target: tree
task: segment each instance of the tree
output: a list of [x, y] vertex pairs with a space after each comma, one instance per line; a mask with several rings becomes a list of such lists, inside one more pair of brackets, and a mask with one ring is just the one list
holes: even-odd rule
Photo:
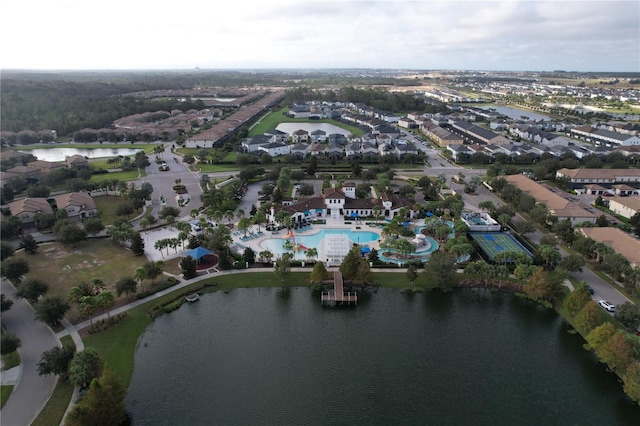
[[152, 281], [162, 274], [164, 263], [163, 261], [148, 261], [143, 266], [144, 270], [145, 278]]
[[633, 345], [624, 332], [618, 332], [608, 339], [600, 349], [596, 351], [601, 361], [607, 364], [612, 371], [617, 372], [624, 372], [624, 371], [631, 360], [633, 352]]
[[640, 362], [635, 361], [631, 363], [627, 368], [622, 378], [624, 384], [623, 387], [624, 391], [631, 399], [640, 404]]
[[26, 300], [32, 304], [36, 302], [40, 296], [44, 295], [48, 290], [49, 286], [45, 283], [37, 279], [33, 278], [28, 278], [18, 285], [16, 290], [14, 294], [15, 297], [22, 298]]
[[558, 267], [565, 270], [570, 273], [581, 272], [583, 267], [585, 263], [583, 257], [577, 254], [572, 253], [564, 258], [558, 263]]
[[455, 258], [451, 255], [442, 251], [436, 251], [431, 256], [429, 262], [425, 265], [424, 274], [426, 275], [428, 288], [438, 288], [447, 291], [451, 290], [456, 283]]
[[525, 293], [535, 300], [551, 300], [561, 292], [561, 280], [544, 270], [539, 268], [536, 272], [533, 273], [525, 285]]
[[75, 354], [75, 350], [73, 346], [67, 346], [57, 347], [57, 346], [47, 351], [43, 352], [40, 362], [38, 364], [38, 374], [42, 376], [45, 375], [59, 375], [61, 380], [65, 382], [68, 378], [69, 370], [69, 365]]
[[108, 319], [110, 315], [109, 309], [114, 304], [116, 299], [114, 295], [111, 291], [107, 290], [101, 292], [95, 297], [97, 306], [100, 308], [107, 310]]
[[190, 256], [186, 256], [180, 261], [179, 265], [185, 279], [191, 279], [197, 277], [197, 266], [196, 262], [194, 258]]
[[79, 306], [81, 314], [85, 317], [89, 317], [91, 325], [92, 321], [93, 314], [98, 310], [97, 296], [83, 296], [79, 302]]
[[317, 261], [315, 264], [310, 276], [310, 282], [313, 284], [320, 284], [328, 278], [329, 274], [325, 267], [324, 263], [321, 261]]
[[589, 302], [591, 299], [590, 295], [586, 287], [585, 283], [582, 283], [576, 287], [574, 291], [569, 294], [566, 298], [564, 302], [564, 306], [568, 313], [572, 316], [577, 315], [587, 302]]
[[576, 327], [583, 335], [588, 333], [603, 322], [601, 314], [602, 312], [597, 303], [591, 300], [592, 301], [587, 302], [576, 316], [575, 319], [575, 323]]
[[[1, 242], [0, 243], [0, 260], [4, 261], [6, 259], [14, 255], [15, 249], [8, 242], [4, 241], [3, 241]], [[30, 236], [32, 235], [30, 234], [26, 234]]]
[[275, 265], [274, 271], [279, 279], [281, 283], [284, 283], [287, 277], [289, 276], [291, 268], [291, 253], [284, 253], [279, 257], [277, 259]]
[[12, 257], [3, 261], [0, 265], [0, 273], [6, 278], [14, 283], [20, 283], [22, 276], [29, 272], [30, 269], [28, 263], [25, 259]]
[[128, 277], [123, 277], [116, 282], [115, 287], [117, 296], [119, 297], [123, 294], [135, 294], [137, 290], [137, 283], [134, 278]]
[[0, 354], [5, 355], [13, 352], [18, 349], [21, 345], [21, 340], [15, 335], [7, 331], [2, 330], [0, 340]]
[[307, 258], [308, 261], [312, 261], [314, 259], [318, 257], [318, 251], [317, 249], [312, 247], [313, 248], [308, 248], [304, 253]]
[[356, 279], [358, 272], [359, 263], [363, 260], [361, 254], [360, 248], [357, 246], [353, 246], [344, 258], [339, 268], [340, 271], [345, 279], [352, 280]]
[[255, 262], [255, 253], [253, 249], [247, 246], [243, 252], [243, 260], [250, 265], [253, 265]]
[[634, 304], [629, 302], [624, 303], [616, 306], [616, 312], [614, 316], [617, 321], [618, 321], [630, 330], [635, 331], [640, 323], [640, 307]]
[[131, 238], [130, 249], [135, 256], [140, 256], [144, 254], [145, 245], [144, 241], [139, 232], [135, 232]]
[[13, 303], [14, 302], [10, 299], [6, 298], [4, 294], [0, 294], [0, 312], [3, 312], [8, 310], [12, 307]]
[[84, 228], [87, 233], [88, 234], [94, 236], [101, 232], [101, 231], [105, 229], [105, 228], [101, 220], [97, 217], [91, 217], [93, 218], [88, 218], [84, 223]]
[[39, 245], [38, 244], [34, 237], [30, 234], [27, 234], [22, 236], [20, 240], [21, 242], [21, 246], [27, 254], [35, 254]]
[[34, 307], [37, 319], [50, 326], [56, 326], [70, 308], [67, 302], [60, 296], [46, 296], [37, 302]]
[[89, 389], [82, 400], [74, 406], [73, 410], [69, 413], [68, 420], [64, 423], [69, 426], [82, 426], [86, 425], [99, 426], [105, 426], [122, 425], [126, 418], [126, 414], [124, 400], [126, 394], [126, 390], [113, 371], [106, 363], [99, 378], [92, 380]]
[[553, 247], [546, 245], [541, 245], [535, 255], [540, 258], [546, 271], [550, 271], [554, 269], [561, 259], [560, 253]]
[[273, 257], [274, 256], [273, 253], [268, 250], [264, 250], [258, 253], [260, 262], [265, 263], [269, 263]]
[[72, 223], [64, 223], [60, 226], [56, 226], [54, 230], [58, 241], [65, 246], [69, 247], [73, 247], [78, 243], [86, 239], [87, 235], [84, 229], [79, 228], [76, 224]]
[[413, 264], [411, 264], [407, 270], [406, 272], [406, 276], [412, 286], [415, 286], [415, 282], [418, 277], [417, 267]]
[[86, 347], [83, 351], [76, 353], [70, 363], [69, 368], [70, 378], [74, 384], [82, 388], [86, 388], [90, 384], [92, 380], [100, 374], [101, 365], [101, 361], [96, 350], [90, 347]]

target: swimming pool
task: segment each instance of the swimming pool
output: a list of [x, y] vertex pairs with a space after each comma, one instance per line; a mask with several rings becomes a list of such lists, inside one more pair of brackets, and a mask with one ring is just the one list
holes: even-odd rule
[[404, 259], [402, 260], [391, 258], [384, 256], [385, 251], [386, 252], [396, 253], [396, 250], [392, 248], [381, 248], [379, 251], [379, 259], [385, 262], [393, 263], [402, 265], [412, 260], [418, 260], [424, 262], [428, 261], [431, 254], [439, 248], [437, 241], [430, 237], [426, 237], [428, 244], [426, 249], [418, 250], [410, 253], [411, 259]]
[[[321, 256], [322, 244], [322, 240], [329, 235], [338, 235], [345, 236], [354, 243], [359, 244], [366, 244], [377, 240], [381, 238], [379, 233], [371, 231], [354, 231], [347, 229], [328, 228], [322, 229], [318, 232], [314, 234], [301, 236], [296, 234], [294, 236], [295, 244], [299, 246], [300, 250], [295, 254], [295, 258], [300, 259], [305, 259], [304, 252], [307, 248], [316, 248]], [[283, 246], [287, 240], [286, 236], [279, 235], [261, 242], [261, 247], [272, 252], [276, 255], [292, 251], [287, 249]]]

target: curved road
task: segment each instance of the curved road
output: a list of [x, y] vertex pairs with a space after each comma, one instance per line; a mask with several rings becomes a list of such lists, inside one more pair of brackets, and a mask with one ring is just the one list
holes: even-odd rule
[[49, 398], [57, 383], [57, 376], [38, 376], [37, 365], [43, 352], [59, 345], [59, 341], [49, 327], [35, 319], [35, 313], [31, 306], [22, 299], [13, 298], [14, 287], [8, 282], [1, 280], [1, 292], [14, 301], [10, 310], [2, 313], [2, 322], [5, 327], [20, 338], [22, 343], [20, 351], [22, 366], [22, 374], [10, 397], [0, 413], [2, 425], [13, 426], [29, 425], [39, 413]]

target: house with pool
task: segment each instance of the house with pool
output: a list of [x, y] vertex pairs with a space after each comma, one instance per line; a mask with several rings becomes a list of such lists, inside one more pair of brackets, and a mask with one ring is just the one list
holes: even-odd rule
[[[295, 202], [287, 203], [277, 206], [272, 206], [268, 218], [270, 222], [275, 222], [276, 215], [281, 211], [285, 211], [291, 215], [294, 225], [302, 225], [316, 219], [325, 218], [340, 218], [357, 220], [375, 215], [374, 209], [376, 206], [380, 207], [380, 218], [390, 219], [397, 215], [403, 207], [411, 208], [413, 203], [407, 199], [395, 194], [384, 193], [380, 198], [374, 198], [360, 199], [356, 197], [356, 183], [349, 182], [343, 184], [341, 188], [326, 188], [321, 196], [300, 199]], [[409, 209], [410, 218], [413, 219], [415, 212]]]

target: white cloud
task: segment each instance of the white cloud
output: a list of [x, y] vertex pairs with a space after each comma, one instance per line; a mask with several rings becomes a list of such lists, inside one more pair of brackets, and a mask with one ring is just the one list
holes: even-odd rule
[[308, 67], [447, 68], [485, 69], [564, 69], [616, 71], [640, 71], [640, 3], [635, 1], [459, 1], [351, 1], [233, 0], [221, 3], [202, 0], [168, 3], [145, 0], [113, 0], [108, 2], [65, 0], [32, 0], [3, 4], [3, 24], [1, 28], [0, 68], [124, 69], [165, 68]]

